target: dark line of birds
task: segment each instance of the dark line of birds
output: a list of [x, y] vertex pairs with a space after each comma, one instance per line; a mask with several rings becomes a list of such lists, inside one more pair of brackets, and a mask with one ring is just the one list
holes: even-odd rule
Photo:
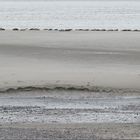
[[[27, 31], [25, 30], [34, 31], [38, 31], [42, 30], [51, 31], [135, 31], [140, 32], [140, 29], [121, 29], [123, 30], [115, 29], [42, 29], [36, 28], [24, 29], [14, 28], [10, 30], [17, 31]], [[4, 31], [7, 29], [1, 28], [0, 27], [0, 31]]]

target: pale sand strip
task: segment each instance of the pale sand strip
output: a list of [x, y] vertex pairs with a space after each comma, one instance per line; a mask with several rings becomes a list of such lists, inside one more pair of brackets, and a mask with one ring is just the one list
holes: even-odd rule
[[32, 31], [18, 32], [9, 31], [5, 31], [0, 33], [0, 88], [2, 89], [22, 87], [31, 87], [29, 86], [38, 87], [56, 86], [60, 87], [69, 86], [73, 87], [77, 86], [92, 87], [92, 86], [97, 87], [140, 89], [139, 83], [140, 83], [140, 32], [84, 32], [80, 31], [62, 32], [53, 31], [51, 32], [42, 31], [36, 32]]

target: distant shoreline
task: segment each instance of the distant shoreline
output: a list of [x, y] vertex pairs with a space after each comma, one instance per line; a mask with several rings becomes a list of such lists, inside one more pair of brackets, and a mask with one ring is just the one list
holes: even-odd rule
[[45, 29], [37, 28], [11, 28], [13, 29], [0, 28], [0, 31], [44, 31], [42, 30], [47, 31], [128, 31], [132, 32], [130, 31], [135, 32], [140, 32], [140, 29], [72, 29], [68, 28], [64, 29], [59, 29], [55, 28], [57, 29], [53, 29], [43, 28]]

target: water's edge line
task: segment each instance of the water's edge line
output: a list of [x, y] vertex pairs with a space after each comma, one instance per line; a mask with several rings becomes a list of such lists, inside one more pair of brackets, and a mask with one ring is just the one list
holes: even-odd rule
[[93, 86], [80, 86], [74, 85], [76, 86], [72, 85], [51, 85], [41, 86], [34, 85], [30, 86], [24, 86], [12, 87], [0, 88], [0, 93], [10, 93], [17, 92], [32, 91], [51, 91], [55, 90], [60, 91], [66, 90], [64, 91], [79, 91], [94, 92], [99, 92], [114, 93], [140, 93], [140, 89], [120, 88], [107, 87]]

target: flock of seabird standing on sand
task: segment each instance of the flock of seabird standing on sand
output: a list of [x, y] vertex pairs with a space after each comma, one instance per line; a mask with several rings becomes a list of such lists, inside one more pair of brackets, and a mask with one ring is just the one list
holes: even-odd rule
[[[32, 28], [28, 28], [30, 29], [26, 28], [22, 29], [18, 28], [14, 28], [10, 30], [17, 31], [28, 31], [26, 30], [33, 31], [38, 31], [42, 30], [51, 31], [134, 31], [137, 32], [135, 31], [140, 32], [140, 29], [120, 29], [122, 30], [116, 29], [46, 29]], [[3, 28], [0, 28], [0, 31], [4, 31], [7, 29]]]

